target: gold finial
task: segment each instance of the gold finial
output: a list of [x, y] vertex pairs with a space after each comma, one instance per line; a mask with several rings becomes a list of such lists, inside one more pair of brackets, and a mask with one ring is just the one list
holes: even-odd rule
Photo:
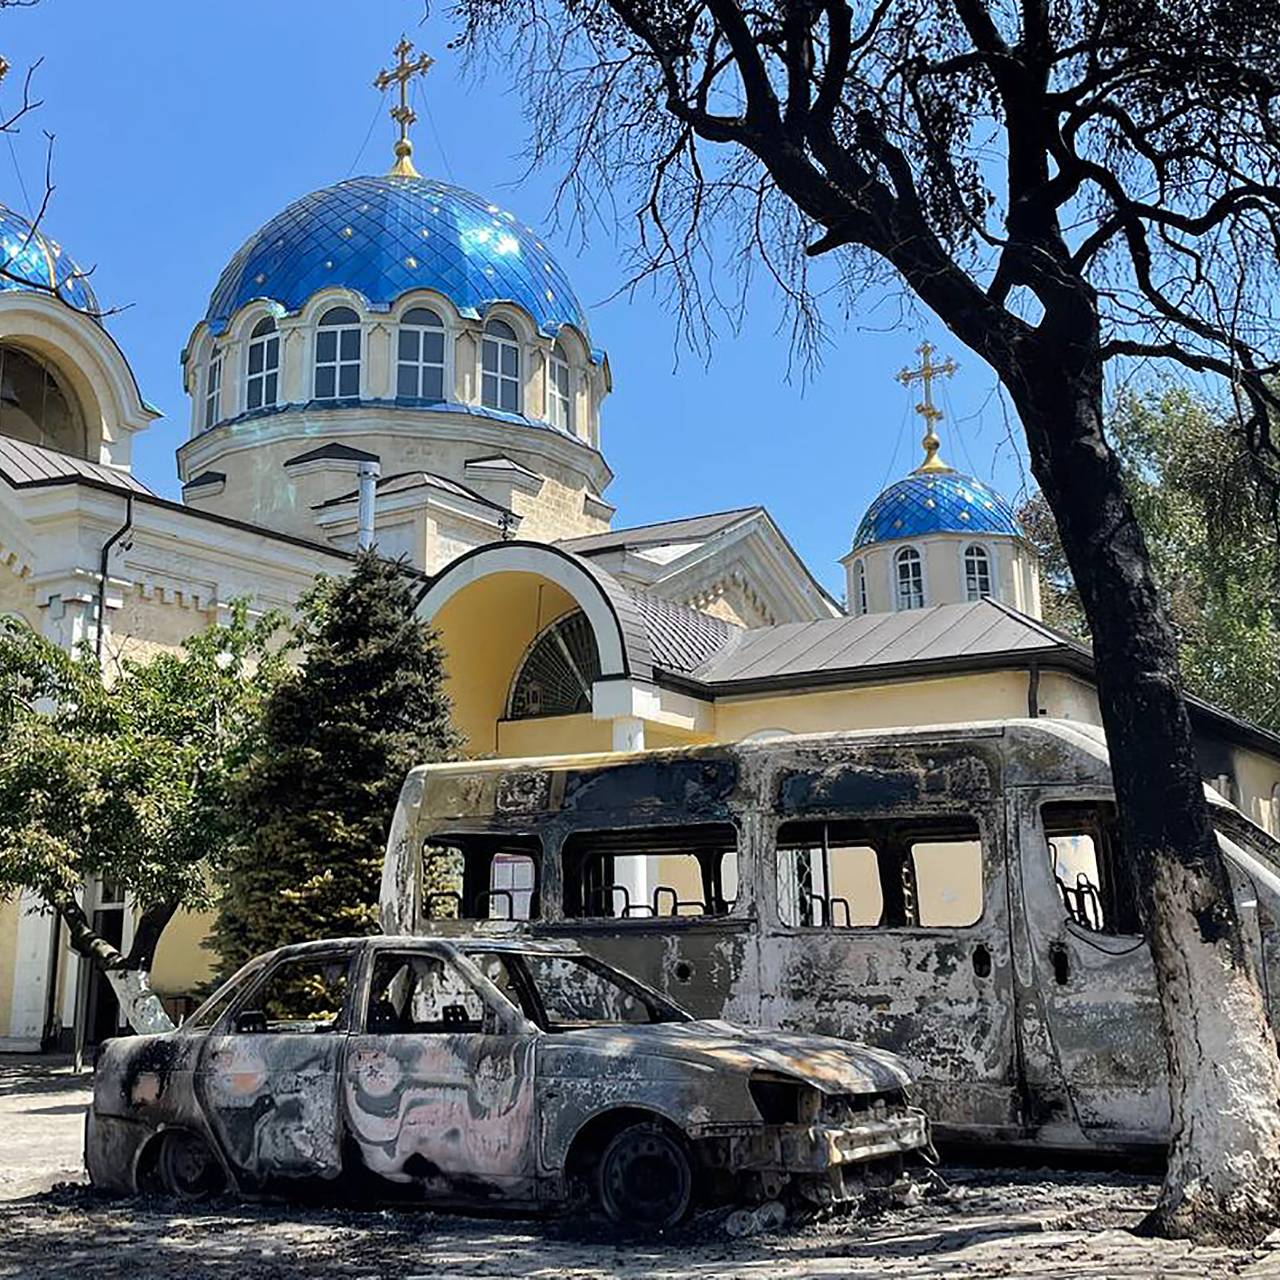
[[399, 86], [399, 103], [390, 110], [390, 116], [399, 126], [399, 136], [394, 149], [396, 161], [389, 172], [395, 176], [418, 177], [418, 173], [411, 160], [412, 144], [408, 136], [409, 127], [418, 118], [408, 103], [408, 84], [414, 76], [425, 75], [435, 61], [424, 53], [413, 59], [414, 45], [403, 35], [394, 50], [398, 62], [393, 68], [381, 70], [373, 82], [375, 87], [384, 91], [394, 83]]
[[938, 364], [933, 363], [932, 358], [935, 349], [931, 343], [924, 341], [916, 350], [921, 359], [920, 367], [914, 369], [905, 367], [896, 376], [898, 381], [908, 387], [918, 380], [923, 385], [923, 400], [915, 409], [925, 419], [926, 429], [922, 442], [925, 453], [924, 461], [917, 471], [922, 472], [951, 471], [950, 467], [939, 458], [940, 440], [936, 432], [936, 424], [944, 415], [934, 404], [932, 396], [932, 382], [935, 377], [951, 377], [957, 370], [959, 365], [950, 357]]

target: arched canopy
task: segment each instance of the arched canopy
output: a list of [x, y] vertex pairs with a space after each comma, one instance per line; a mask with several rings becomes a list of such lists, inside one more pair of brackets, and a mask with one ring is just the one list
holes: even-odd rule
[[436, 577], [421, 602], [420, 613], [438, 628], [444, 645], [455, 719], [476, 752], [491, 749], [497, 723], [507, 716], [513, 681], [535, 641], [553, 622], [579, 612], [590, 630], [599, 662], [597, 679], [653, 679], [653, 659], [646, 626], [634, 599], [609, 575], [582, 558], [546, 544], [512, 541], [485, 545], [455, 560]]

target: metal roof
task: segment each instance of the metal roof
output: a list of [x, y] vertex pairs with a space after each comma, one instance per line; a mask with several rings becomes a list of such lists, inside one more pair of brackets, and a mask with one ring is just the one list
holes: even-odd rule
[[937, 606], [918, 610], [825, 619], [747, 630], [735, 630], [720, 649], [689, 674], [714, 692], [718, 686], [742, 682], [792, 680], [842, 673], [860, 673], [899, 666], [1033, 651], [1072, 643], [1032, 619], [985, 599], [975, 603]]
[[0, 290], [39, 292], [54, 295], [76, 309], [98, 318], [101, 309], [85, 274], [58, 243], [24, 217], [8, 207], [0, 205], [0, 263], [5, 273], [0, 279]]
[[[506, 512], [507, 508], [484, 497], [468, 487], [439, 474], [419, 470], [391, 474], [376, 481], [376, 490], [380, 497], [419, 488], [431, 488], [468, 500], [497, 511]], [[359, 490], [354, 489], [314, 505], [313, 510], [322, 510], [354, 501], [358, 498]]]
[[740, 628], [691, 607], [642, 592], [631, 592], [648, 633], [653, 665], [660, 670], [684, 674], [693, 671], [723, 648]]
[[16, 488], [71, 482], [77, 479], [86, 479], [128, 492], [154, 495], [154, 491], [128, 473], [107, 465], [88, 461], [54, 450], [6, 437], [0, 437], [0, 477]]
[[871, 503], [857, 529], [852, 546], [854, 551], [873, 544], [937, 533], [951, 533], [1024, 537], [1011, 506], [1002, 496], [979, 480], [954, 471], [926, 471], [921, 469], [887, 487]]
[[618, 549], [678, 542], [695, 541], [709, 537], [737, 523], [747, 517], [763, 512], [764, 508], [755, 506], [620, 529], [600, 534], [562, 540], [558, 545], [576, 554], [587, 555]]
[[235, 254], [215, 286], [205, 319], [216, 335], [224, 332], [233, 313], [254, 299], [270, 299], [294, 313], [319, 290], [337, 285], [359, 292], [373, 307], [386, 307], [411, 289], [431, 289], [446, 295], [462, 313], [478, 317], [496, 300], [519, 304], [543, 331], [552, 335], [566, 323], [587, 334], [586, 316], [567, 278], [538, 233], [518, 221], [512, 213], [474, 193], [429, 178], [385, 175], [351, 178], [298, 199], [254, 233]]

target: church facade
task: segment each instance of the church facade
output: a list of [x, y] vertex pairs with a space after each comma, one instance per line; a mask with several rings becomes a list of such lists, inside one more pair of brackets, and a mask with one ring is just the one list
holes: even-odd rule
[[[220, 274], [181, 355], [191, 423], [177, 459], [182, 501], [156, 494], [131, 473], [131, 440], [156, 420], [71, 254], [11, 210], [0, 218], [0, 612], [20, 616], [64, 647], [91, 645], [105, 665], [178, 645], [243, 597], [256, 610], [291, 607], [319, 573], [344, 573], [355, 547], [369, 542], [423, 576], [422, 610], [442, 634], [456, 719], [473, 753], [515, 756], [637, 749], [815, 731], [1046, 715], [1099, 723], [1089, 651], [1041, 623], [1038, 566], [1009, 504], [988, 486], [942, 462], [930, 381], [946, 372], [926, 346], [903, 381], [922, 383], [923, 462], [874, 499], [845, 554], [847, 606], [826, 594], [763, 506], [685, 515], [637, 528], [614, 519], [603, 426], [613, 375], [568, 277], [545, 241], [502, 206], [413, 169], [403, 94], [395, 165], [388, 174], [349, 179], [302, 197], [252, 234]], [[0, 1050], [28, 1050], [112, 1033], [116, 1011], [54, 922], [29, 897], [0, 904]], [[1195, 705], [1206, 776], [1269, 826], [1280, 774], [1280, 739], [1202, 704]], [[211, 972], [206, 919], [184, 914], [169, 926], [158, 953], [152, 983], [179, 1014]], [[108, 884], [88, 884], [85, 904], [111, 939], [127, 947], [133, 914]], [[401, 85], [422, 65], [403, 43], [388, 82]]]

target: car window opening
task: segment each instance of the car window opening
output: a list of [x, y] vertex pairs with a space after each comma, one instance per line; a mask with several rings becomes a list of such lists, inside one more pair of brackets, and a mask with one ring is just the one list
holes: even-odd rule
[[491, 920], [526, 921], [540, 918], [541, 843], [535, 836], [486, 835], [444, 835], [428, 839], [422, 850], [423, 869], [421, 907], [422, 918], [429, 920]]
[[565, 840], [562, 851], [565, 918], [628, 920], [724, 917], [731, 913], [738, 896], [737, 831], [730, 823], [682, 825], [573, 833]]
[[1140, 933], [1135, 886], [1121, 847], [1116, 805], [1108, 801], [1066, 801], [1043, 804], [1041, 814], [1048, 854], [1058, 892], [1069, 919], [1078, 926], [1095, 932], [1133, 936]]
[[527, 952], [468, 950], [468, 957], [490, 981], [538, 1027], [551, 1034], [600, 1027], [689, 1021], [688, 1013], [604, 963], [583, 955]]
[[779, 919], [787, 928], [842, 928], [965, 927], [976, 923], [982, 916], [984, 885], [982, 842], [977, 822], [970, 817], [923, 817], [793, 822], [782, 825], [777, 835], [775, 872]]
[[423, 953], [383, 953], [378, 955], [371, 982], [366, 1024], [369, 1034], [452, 1034], [479, 1033], [485, 1030], [486, 1010], [483, 1001], [454, 965], [441, 956]]

